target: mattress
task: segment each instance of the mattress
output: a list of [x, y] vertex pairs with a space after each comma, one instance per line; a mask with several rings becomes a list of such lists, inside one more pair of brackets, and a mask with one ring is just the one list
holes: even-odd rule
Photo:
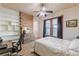
[[54, 56], [52, 55], [57, 56], [66, 56], [71, 54], [74, 55], [72, 53], [74, 52], [71, 53], [70, 49], [69, 51], [69, 46], [71, 43], [71, 41], [61, 39], [50, 37], [45, 37], [47, 38], [43, 38], [35, 41], [35, 45], [34, 49], [35, 47], [35, 52], [40, 55], [43, 56]]

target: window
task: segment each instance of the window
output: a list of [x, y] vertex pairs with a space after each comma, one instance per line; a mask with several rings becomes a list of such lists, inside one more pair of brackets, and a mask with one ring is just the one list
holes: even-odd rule
[[62, 38], [62, 17], [57, 17], [55, 18], [49, 19], [44, 21], [44, 37], [49, 36], [50, 36], [58, 38]]
[[45, 36], [50, 36], [50, 20], [45, 20], [45, 30], [44, 33], [45, 31]]
[[52, 22], [52, 35], [53, 37], [57, 37], [57, 33], [58, 25], [57, 26], [58, 22], [58, 19], [56, 18], [57, 19], [53, 19]]
[[44, 34], [49, 35], [50, 35], [50, 20], [49, 20], [47, 21], [46, 22], [46, 33]]

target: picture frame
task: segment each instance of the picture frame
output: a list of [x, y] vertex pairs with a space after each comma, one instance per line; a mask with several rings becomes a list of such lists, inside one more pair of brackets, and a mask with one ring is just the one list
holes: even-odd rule
[[78, 20], [76, 19], [72, 20], [70, 20], [66, 21], [66, 27], [77, 27], [78, 26], [77, 23]]

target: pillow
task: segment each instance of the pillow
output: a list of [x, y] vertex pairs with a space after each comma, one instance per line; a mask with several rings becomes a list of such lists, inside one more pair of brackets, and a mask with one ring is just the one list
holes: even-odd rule
[[69, 47], [70, 50], [74, 51], [79, 52], [79, 39], [73, 39], [75, 40], [71, 41], [71, 43]]

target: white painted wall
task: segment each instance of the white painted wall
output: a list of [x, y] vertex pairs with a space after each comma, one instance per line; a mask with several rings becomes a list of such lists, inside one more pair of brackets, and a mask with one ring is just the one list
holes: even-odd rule
[[[53, 17], [55, 17], [63, 15], [64, 16], [63, 21], [63, 39], [73, 40], [74, 39], [78, 36], [79, 36], [79, 6], [78, 6], [76, 7], [75, 7], [63, 10], [64, 11], [57, 12], [53, 14]], [[69, 20], [73, 20], [74, 19], [78, 19], [78, 27], [72, 27], [70, 28], [66, 27], [66, 21]]]
[[39, 24], [37, 20], [38, 20], [35, 16], [33, 19], [33, 33], [35, 37], [38, 37], [39, 33], [39, 30], [38, 32], [39, 28]]
[[40, 18], [34, 16], [33, 21], [33, 33], [36, 38], [40, 38], [43, 37], [43, 20], [44, 19]]
[[[79, 36], [79, 6], [78, 6], [76, 7], [75, 7], [67, 9], [57, 12], [53, 13], [53, 15], [47, 17], [46, 19], [49, 18], [51, 18], [63, 15], [64, 16], [63, 21], [63, 39], [71, 40], [77, 38], [75, 37]], [[42, 19], [36, 18], [33, 19], [36, 20], [41, 20], [39, 21], [38, 22], [39, 26], [38, 27], [34, 27], [34, 28], [38, 28], [37, 32], [38, 32], [39, 35], [37, 35], [37, 33], [34, 34], [36, 35], [39, 37], [43, 37], [43, 23]], [[66, 25], [66, 21], [69, 20], [73, 20], [74, 19], [78, 19], [78, 27], [72, 27], [74, 28], [70, 27], [72, 28], [67, 28]]]

